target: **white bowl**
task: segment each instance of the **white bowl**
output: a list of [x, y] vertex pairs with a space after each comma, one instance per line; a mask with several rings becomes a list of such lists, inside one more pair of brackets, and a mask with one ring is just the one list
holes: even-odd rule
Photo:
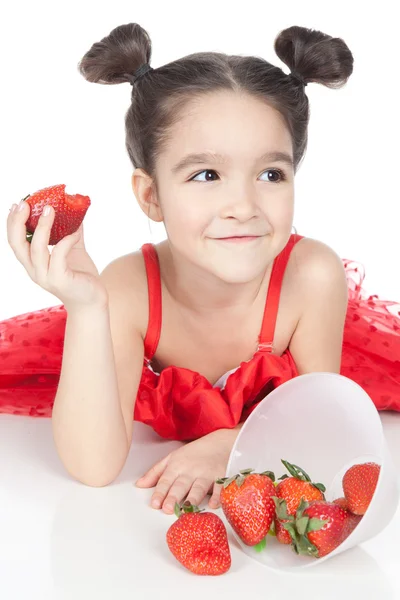
[[350, 548], [366, 541], [378, 534], [388, 525], [396, 512], [400, 496], [400, 490], [395, 467], [385, 439], [379, 414], [369, 395], [354, 381], [341, 375], [327, 372], [318, 372], [298, 376], [281, 385], [266, 396], [248, 418], [240, 431], [231, 452], [225, 476], [229, 477], [246, 468], [252, 468], [255, 472], [274, 471], [277, 480], [283, 474], [289, 475], [280, 459], [284, 459], [299, 466], [308, 473], [312, 481], [323, 483], [326, 487], [325, 497], [329, 502], [343, 495], [342, 478], [347, 469], [354, 464], [372, 461], [382, 465], [375, 493], [367, 511], [355, 529], [343, 543], [325, 557], [317, 558], [296, 554], [290, 545], [280, 544], [275, 537], [268, 535], [266, 547], [260, 552], [242, 542], [236, 533], [231, 531], [246, 554], [268, 567], [279, 570], [295, 569], [314, 566]]

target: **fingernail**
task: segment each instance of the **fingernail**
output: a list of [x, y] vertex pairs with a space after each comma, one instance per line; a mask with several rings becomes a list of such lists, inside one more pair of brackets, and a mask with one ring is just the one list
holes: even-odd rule
[[165, 505], [165, 509], [168, 510], [173, 510], [173, 508], [172, 504], [168, 503]]
[[161, 506], [161, 502], [160, 499], [153, 499], [152, 502], [152, 506], [155, 508], [159, 508]]
[[11, 208], [10, 207], [10, 211], [12, 214], [15, 210], [17, 206], [16, 204], [13, 204]]
[[21, 200], [19, 204], [18, 205], [18, 212], [22, 210], [25, 204], [25, 200]]
[[43, 212], [44, 217], [45, 216], [49, 215], [50, 211], [50, 206], [48, 205], [47, 204]]

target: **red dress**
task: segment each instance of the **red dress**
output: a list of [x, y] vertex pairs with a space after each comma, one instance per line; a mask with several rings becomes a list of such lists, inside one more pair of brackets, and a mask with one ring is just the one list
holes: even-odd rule
[[[271, 353], [282, 282], [285, 270], [292, 248], [303, 236], [293, 233], [284, 249], [274, 260], [257, 349], [250, 360], [227, 372], [213, 385], [200, 373], [182, 367], [168, 366], [159, 374], [152, 369], [151, 361], [155, 353], [160, 335], [162, 319], [160, 270], [156, 248], [151, 244], [143, 244], [142, 251], [145, 261], [149, 290], [149, 323], [145, 341], [143, 370], [135, 404], [133, 418], [149, 425], [163, 438], [187, 441], [196, 439], [220, 428], [230, 428], [245, 420], [263, 398], [272, 390], [298, 374], [294, 360], [288, 348], [281, 356]], [[64, 337], [67, 314], [63, 304], [15, 316], [0, 322], [0, 412], [38, 417], [50, 417], [60, 375]], [[362, 265], [342, 258], [348, 282], [349, 300], [345, 324], [340, 373], [356, 382], [367, 391], [378, 410], [400, 410], [400, 303], [381, 300], [376, 296], [368, 296], [362, 288], [364, 273]]]

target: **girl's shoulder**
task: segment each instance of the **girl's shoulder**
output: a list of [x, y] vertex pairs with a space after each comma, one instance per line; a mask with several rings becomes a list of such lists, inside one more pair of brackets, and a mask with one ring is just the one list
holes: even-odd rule
[[301, 288], [307, 288], [311, 281], [323, 283], [329, 279], [331, 275], [336, 273], [341, 270], [344, 272], [343, 262], [339, 255], [328, 245], [320, 240], [309, 237], [303, 237], [294, 245], [290, 253], [286, 266], [282, 286], [290, 292], [295, 290], [296, 292]]
[[298, 276], [303, 284], [307, 286], [311, 281], [322, 283], [331, 279], [331, 276], [340, 271], [345, 273], [342, 259], [333, 248], [321, 241], [313, 238], [305, 237], [299, 240], [292, 250], [288, 266], [292, 272]]
[[104, 270], [103, 273], [107, 270], [111, 275], [114, 282], [115, 296], [118, 297], [118, 310], [123, 312], [127, 320], [127, 324], [132, 325], [139, 331], [144, 339], [146, 332], [149, 311], [148, 310], [148, 301], [147, 278], [145, 265], [143, 255], [141, 249], [118, 257], [111, 261]]

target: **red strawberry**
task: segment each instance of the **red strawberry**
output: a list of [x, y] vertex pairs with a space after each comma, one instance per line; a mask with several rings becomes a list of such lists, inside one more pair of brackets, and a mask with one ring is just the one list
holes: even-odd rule
[[279, 542], [283, 544], [291, 544], [292, 540], [292, 539], [288, 531], [284, 528], [282, 523], [285, 522], [289, 522], [287, 521], [282, 521], [277, 518], [275, 518], [275, 526], [274, 524], [276, 537]]
[[[289, 532], [292, 538], [292, 547], [296, 553], [321, 558], [331, 552], [342, 543], [348, 523], [347, 524], [348, 512], [333, 502], [329, 502], [316, 500], [309, 503], [302, 500], [295, 516], [289, 516], [288, 522], [283, 525]], [[285, 501], [282, 499], [282, 506], [279, 507], [282, 511], [285, 507]]]
[[[324, 485], [320, 483], [312, 483], [310, 478], [304, 470], [297, 466], [282, 459], [280, 460], [288, 470], [292, 477], [285, 475], [279, 478], [280, 482], [276, 488], [276, 497], [286, 501], [286, 506], [287, 514], [294, 515], [302, 499], [309, 502], [316, 500], [325, 500], [324, 493], [326, 489]], [[275, 528], [278, 541], [284, 544], [290, 544], [292, 540], [290, 534], [276, 518]]]
[[195, 574], [204, 575], [219, 575], [229, 571], [231, 564], [231, 557], [225, 525], [219, 516], [211, 512], [204, 512], [187, 500], [181, 508], [179, 504], [175, 503], [175, 513], [178, 518], [169, 528], [166, 535], [167, 544], [171, 552], [180, 563]]
[[349, 511], [345, 511], [347, 512], [347, 517], [343, 533], [343, 536], [341, 541], [344, 541], [352, 532], [356, 527], [360, 521], [363, 517], [362, 515], [356, 515]]
[[240, 538], [246, 545], [254, 546], [258, 552], [265, 547], [266, 538], [275, 516], [275, 504], [271, 497], [275, 495], [275, 487], [273, 482], [275, 478], [274, 474], [268, 471], [261, 473], [251, 473], [252, 469], [240, 470], [240, 473], [229, 478], [216, 479], [216, 483], [223, 484], [220, 494], [221, 507], [229, 523]]
[[348, 504], [346, 498], [341, 497], [334, 500], [333, 503], [338, 505], [342, 507], [347, 513], [347, 517], [342, 541], [348, 537], [358, 524], [362, 517], [361, 515], [356, 515], [349, 511]]
[[30, 243], [39, 219], [46, 205], [50, 205], [54, 208], [55, 212], [54, 218], [50, 234], [49, 245], [55, 245], [64, 237], [77, 231], [83, 220], [91, 202], [89, 197], [78, 194], [72, 195], [65, 193], [66, 184], [61, 184], [41, 189], [33, 194], [27, 196], [23, 199], [30, 205], [30, 213], [26, 223], [26, 239]]
[[342, 481], [344, 494], [348, 504], [349, 510], [353, 513], [359, 515], [364, 515], [373, 497], [379, 476], [380, 470], [380, 465], [371, 462], [353, 465], [345, 474]]
[[336, 499], [332, 502], [342, 507], [343, 509], [348, 510], [348, 504], [346, 498], [342, 497]]

